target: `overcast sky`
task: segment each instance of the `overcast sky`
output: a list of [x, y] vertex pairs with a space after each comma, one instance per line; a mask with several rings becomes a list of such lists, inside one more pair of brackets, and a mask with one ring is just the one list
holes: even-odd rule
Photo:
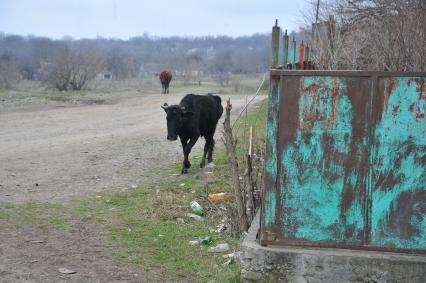
[[300, 10], [306, 5], [304, 0], [168, 0], [36, 0], [0, 0], [0, 31], [10, 34], [45, 36], [58, 39], [64, 36], [70, 36], [76, 39], [83, 38], [94, 38], [98, 36], [126, 39], [146, 33], [158, 36], [170, 36], [175, 35], [184, 36], [221, 35], [238, 36], [269, 32], [277, 17], [282, 28], [292, 30], [297, 29], [300, 23]]

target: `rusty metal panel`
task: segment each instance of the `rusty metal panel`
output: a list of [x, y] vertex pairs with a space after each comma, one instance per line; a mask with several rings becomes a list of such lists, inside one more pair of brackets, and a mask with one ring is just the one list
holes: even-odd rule
[[271, 86], [269, 96], [265, 182], [261, 218], [261, 244], [301, 245], [400, 251], [426, 253], [426, 127], [424, 115], [426, 108], [426, 73], [390, 73], [355, 71], [305, 71], [271, 70]]
[[374, 137], [375, 141], [372, 147], [372, 177], [371, 216], [371, 245], [374, 246], [411, 249], [426, 249], [426, 121], [424, 116], [426, 107], [426, 90], [425, 77], [385, 77], [378, 80], [378, 94], [376, 98], [373, 117]]
[[279, 124], [283, 125], [278, 132], [278, 153], [281, 158], [278, 171], [280, 203], [282, 208], [280, 212], [281, 238], [290, 241], [302, 242], [306, 241], [353, 244], [364, 243], [364, 188], [366, 173], [365, 166], [368, 161], [368, 140], [364, 138], [368, 130], [364, 122], [368, 119], [370, 106], [369, 95], [370, 81], [356, 78], [315, 77], [287, 78], [283, 77], [282, 101], [280, 111]]
[[277, 167], [277, 162], [278, 158], [277, 153], [277, 142], [278, 121], [276, 118], [278, 115], [281, 93], [281, 87], [279, 77], [274, 76], [270, 80], [270, 87], [268, 99], [268, 112], [267, 123], [268, 123], [266, 135], [267, 140], [266, 144], [265, 177], [265, 184], [263, 193], [262, 216], [261, 225], [264, 229], [274, 233], [276, 233], [275, 228], [276, 226], [277, 214], [280, 210], [277, 205], [279, 198], [276, 193]]

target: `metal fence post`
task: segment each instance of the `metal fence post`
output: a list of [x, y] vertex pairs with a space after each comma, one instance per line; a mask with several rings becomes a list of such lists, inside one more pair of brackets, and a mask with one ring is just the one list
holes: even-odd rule
[[289, 37], [287, 33], [287, 30], [285, 30], [285, 34], [283, 36], [282, 56], [282, 65], [283, 69], [287, 69], [288, 59], [288, 53]]
[[272, 55], [271, 60], [272, 58], [271, 67], [271, 68], [275, 68], [278, 66], [279, 62], [279, 42], [280, 36], [279, 38], [280, 32], [280, 28], [278, 25], [278, 21], [276, 18], [275, 25], [272, 29]]

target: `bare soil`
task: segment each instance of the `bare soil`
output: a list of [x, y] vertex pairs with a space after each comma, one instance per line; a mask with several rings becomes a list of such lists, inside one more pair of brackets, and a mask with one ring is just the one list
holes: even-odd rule
[[[150, 166], [178, 161], [182, 159], [180, 143], [166, 141], [166, 127], [164, 111], [159, 107], [165, 102], [176, 103], [183, 97], [184, 93], [167, 95], [156, 94], [144, 95], [137, 92], [122, 94], [118, 93], [99, 96], [63, 98], [52, 101], [39, 98], [14, 99], [6, 98], [0, 99], [0, 207], [5, 204], [25, 204], [31, 202], [59, 203], [69, 206], [74, 198], [82, 198], [109, 191], [121, 191], [143, 183], [146, 171]], [[175, 281], [160, 272], [137, 270], [132, 266], [117, 262], [103, 246], [103, 238], [93, 221], [85, 222], [78, 219], [71, 219], [73, 224], [70, 229], [57, 229], [51, 226], [35, 225], [18, 226], [13, 223], [6, 223], [0, 219], [0, 282], [138, 282]], [[228, 95], [221, 97], [224, 104], [226, 97], [230, 96], [235, 109], [241, 108], [246, 100], [246, 95]], [[60, 266], [75, 270], [77, 274], [65, 275], [57, 271]], [[196, 143], [193, 153], [201, 152], [204, 142], [203, 138]]]

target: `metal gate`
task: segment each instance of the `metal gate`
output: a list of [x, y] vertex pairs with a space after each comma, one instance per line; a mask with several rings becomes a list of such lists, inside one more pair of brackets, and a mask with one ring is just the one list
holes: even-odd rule
[[261, 218], [261, 244], [276, 244], [343, 247], [426, 252], [426, 121], [424, 117], [426, 106], [426, 73], [397, 73], [354, 71], [315, 71], [271, 69], [271, 78], [267, 132], [267, 147], [265, 169], [265, 181]]

